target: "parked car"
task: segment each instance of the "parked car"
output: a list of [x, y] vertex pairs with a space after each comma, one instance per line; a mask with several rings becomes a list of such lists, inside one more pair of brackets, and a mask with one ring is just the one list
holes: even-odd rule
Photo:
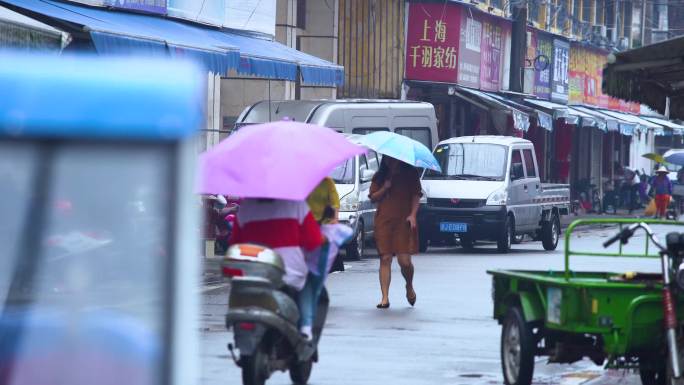
[[428, 199], [419, 212], [421, 249], [426, 250], [430, 242], [454, 238], [456, 234], [464, 248], [472, 248], [477, 240], [496, 240], [498, 250], [503, 253], [508, 252], [516, 236], [529, 235], [535, 240], [541, 240], [546, 251], [556, 249], [560, 235], [560, 215], [568, 215], [570, 207], [570, 194], [568, 185], [540, 184], [537, 162], [533, 145], [530, 141], [514, 137], [492, 136], [468, 136], [441, 141], [433, 151], [443, 170], [443, 174], [428, 170], [423, 176], [422, 185]]
[[[372, 178], [379, 167], [381, 157], [373, 151], [369, 151], [364, 155], [359, 155], [338, 166], [330, 175], [335, 182], [340, 199], [339, 222], [350, 225], [354, 230], [354, 238], [346, 246], [346, 256], [351, 259], [361, 259], [365, 252], [366, 239], [372, 239], [375, 210], [375, 205], [370, 202], [369, 191]], [[354, 142], [360, 135], [346, 135]]]
[[433, 148], [438, 139], [437, 127], [434, 107], [431, 103], [412, 101], [355, 99], [353, 100], [302, 100], [280, 101], [264, 101], [258, 102], [246, 108], [238, 118], [235, 124], [236, 129], [246, 125], [280, 120], [287, 118], [297, 121], [315, 124], [331, 128], [345, 134], [365, 134], [376, 131], [390, 131], [410, 137], [424, 144], [429, 148]]
[[[354, 140], [360, 135], [366, 134], [376, 131], [389, 131], [410, 137], [432, 148], [438, 137], [434, 106], [424, 102], [381, 100], [294, 100], [292, 101], [262, 101], [246, 108], [239, 117], [235, 125], [237, 129], [242, 129], [246, 126], [286, 118], [332, 128]], [[375, 207], [367, 197], [372, 177], [378, 169], [382, 157], [370, 150], [366, 155], [358, 156], [337, 167], [330, 176], [335, 180], [341, 203], [339, 220], [352, 226], [355, 231], [353, 239], [346, 248], [346, 258], [357, 259], [362, 258], [366, 251], [366, 242], [373, 237]]]

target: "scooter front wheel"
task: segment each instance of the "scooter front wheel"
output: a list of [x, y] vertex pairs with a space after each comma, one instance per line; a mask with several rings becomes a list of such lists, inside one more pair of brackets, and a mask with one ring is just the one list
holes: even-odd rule
[[306, 385], [309, 379], [312, 370], [313, 362], [313, 357], [312, 357], [305, 361], [300, 361], [294, 362], [290, 365], [289, 370], [289, 374], [293, 384], [298, 385]]
[[242, 369], [242, 375], [243, 385], [264, 385], [270, 374], [268, 371], [268, 351], [263, 340], [254, 351], [252, 355], [242, 357], [242, 361], [241, 365]]

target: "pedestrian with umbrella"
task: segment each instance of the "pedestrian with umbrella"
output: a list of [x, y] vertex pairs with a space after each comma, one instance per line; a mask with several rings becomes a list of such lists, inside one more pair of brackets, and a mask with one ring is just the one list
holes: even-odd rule
[[[306, 199], [311, 192], [338, 164], [356, 155], [364, 153], [364, 148], [353, 144], [337, 132], [323, 127], [290, 121], [281, 121], [245, 127], [202, 155], [200, 161], [200, 192], [244, 197], [234, 225], [231, 243], [256, 243], [273, 249], [282, 257], [285, 267], [284, 282], [298, 291], [298, 305], [300, 309], [300, 331], [311, 339], [314, 313], [327, 271], [328, 253], [311, 253], [316, 250], [335, 249], [322, 247], [326, 239], [309, 209]], [[344, 233], [343, 225], [332, 225]], [[345, 237], [336, 236], [337, 241]], [[352, 231], [347, 229], [350, 237]]]
[[360, 139], [359, 143], [383, 155], [380, 167], [372, 180], [369, 197], [378, 206], [374, 222], [376, 244], [380, 258], [379, 278], [381, 291], [381, 300], [376, 307], [380, 309], [389, 309], [389, 289], [391, 278], [391, 266], [393, 257], [396, 256], [406, 283], [406, 299], [410, 305], [414, 307], [417, 297], [413, 285], [414, 267], [410, 256], [418, 252], [418, 244], [417, 213], [421, 196], [420, 173], [416, 167], [429, 168], [441, 172], [441, 168], [429, 149], [420, 143], [404, 136], [388, 132], [375, 132]]
[[660, 168], [656, 171], [656, 175], [653, 179], [651, 185], [655, 194], [656, 213], [656, 217], [665, 218], [671, 195], [672, 195], [672, 184], [668, 176], [669, 171], [664, 166], [660, 166]]

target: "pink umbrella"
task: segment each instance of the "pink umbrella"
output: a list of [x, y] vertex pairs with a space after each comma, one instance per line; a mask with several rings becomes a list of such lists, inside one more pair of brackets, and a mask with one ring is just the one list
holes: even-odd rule
[[341, 162], [355, 155], [365, 153], [364, 148], [351, 143], [342, 135], [328, 128], [290, 121], [280, 121], [244, 127], [201, 156], [200, 163], [198, 193], [231, 195], [246, 198], [267, 198], [293, 200], [302, 200]]

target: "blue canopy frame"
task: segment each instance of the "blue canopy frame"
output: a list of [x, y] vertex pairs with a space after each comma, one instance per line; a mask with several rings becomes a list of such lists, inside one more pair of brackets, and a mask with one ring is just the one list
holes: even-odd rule
[[38, 15], [44, 18], [64, 21], [80, 26], [89, 34], [98, 53], [104, 54], [184, 57], [199, 63], [207, 70], [219, 74], [226, 74], [232, 69], [239, 73], [258, 77], [296, 81], [301, 75], [301, 83], [306, 85], [338, 86], [343, 83], [343, 67], [262, 37], [231, 30], [213, 28], [158, 16], [116, 11], [53, 0], [0, 0], [0, 3], [16, 11], [26, 13], [30, 16]]

